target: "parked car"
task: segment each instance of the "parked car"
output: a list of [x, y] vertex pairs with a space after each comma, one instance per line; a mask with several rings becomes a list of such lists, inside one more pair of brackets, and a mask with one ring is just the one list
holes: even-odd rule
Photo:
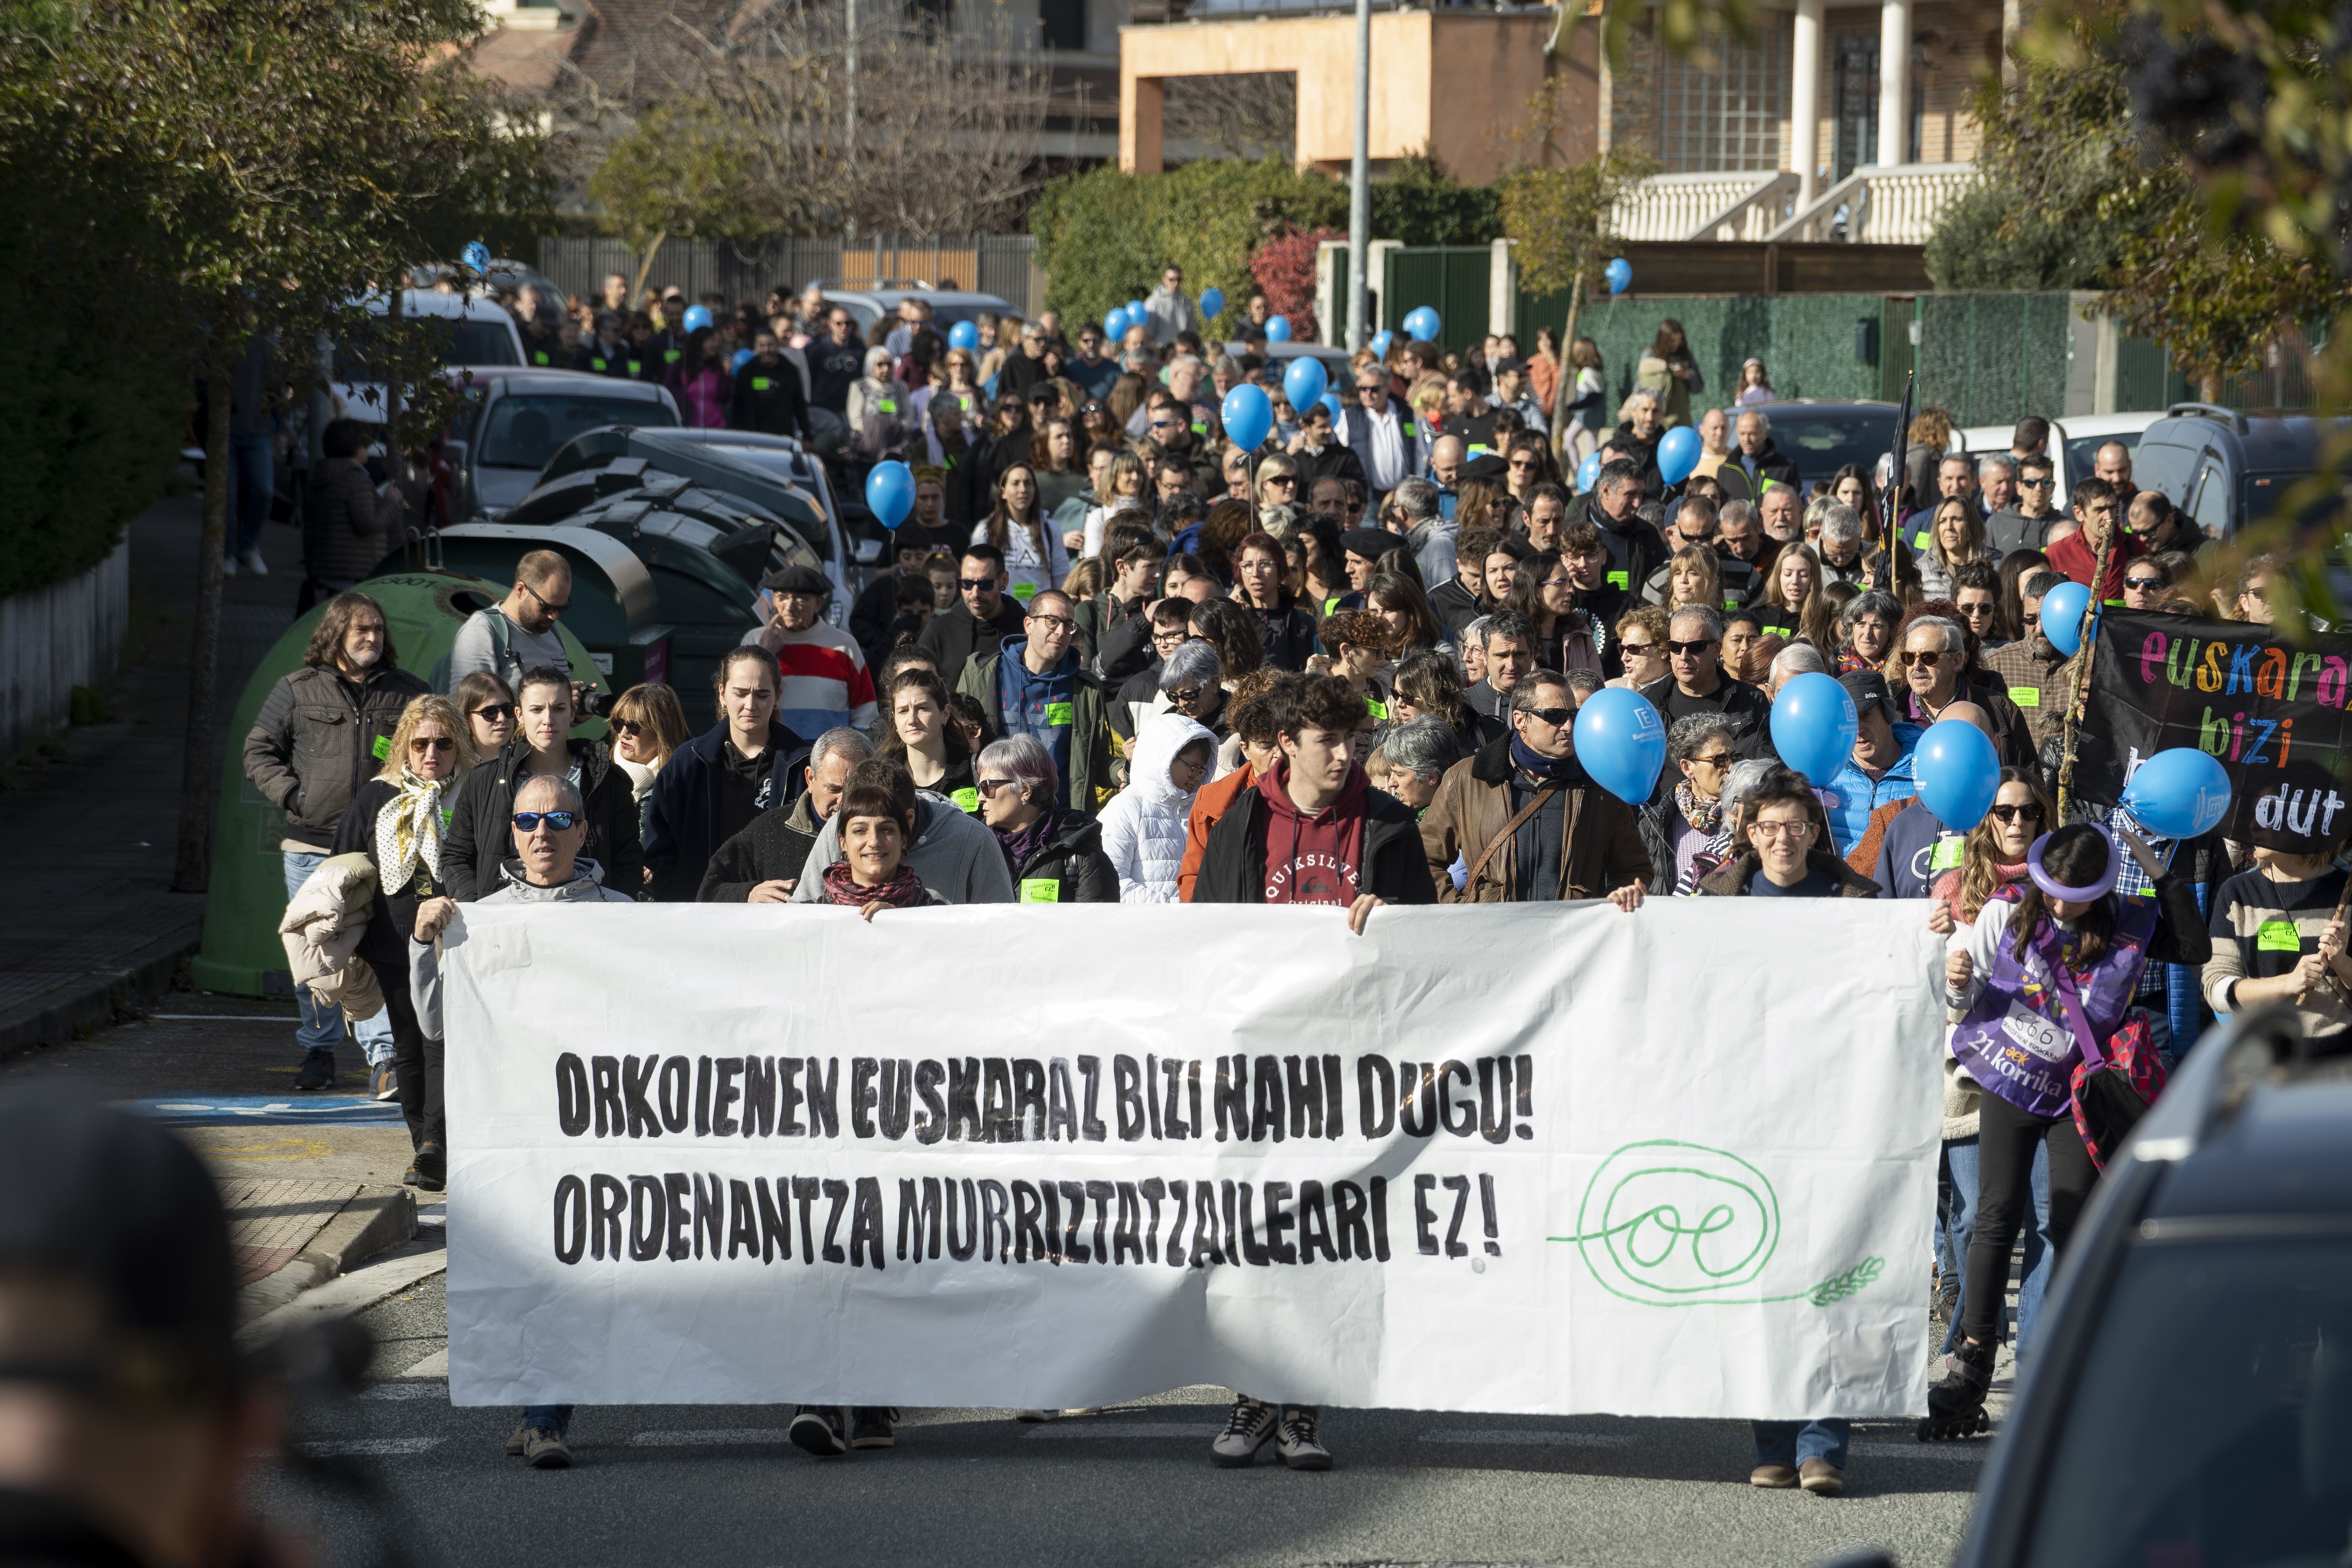
[[1246, 353], [1255, 353], [1267, 363], [1268, 384], [1278, 385], [1293, 360], [1311, 357], [1322, 362], [1332, 388], [1352, 385], [1349, 354], [1344, 347], [1294, 341], [1277, 342], [1270, 342], [1255, 346], [1233, 339], [1221, 344], [1221, 352], [1239, 359]]
[[2206, 1035], [2106, 1170], [2072, 1242], [1978, 1492], [1957, 1563], [1962, 1568], [2063, 1564], [2067, 1568], [2144, 1568], [2144, 1564], [2239, 1564], [2292, 1568], [2341, 1563], [2352, 1511], [2352, 1059], [2307, 1060], [2292, 1008], [2279, 1006], [2234, 1016]]
[[679, 415], [670, 393], [657, 385], [576, 372], [511, 367], [473, 368], [462, 389], [465, 405], [443, 448], [454, 479], [446, 517], [459, 521], [497, 521], [536, 487], [548, 462], [577, 435], [608, 426], [671, 427], [678, 424]]
[[1824, 481], [1850, 463], [1872, 473], [1890, 453], [1900, 410], [1895, 404], [1862, 401], [1838, 402], [1795, 399], [1752, 405], [1769, 418], [1771, 438], [1780, 454], [1798, 465], [1801, 486]]
[[895, 318], [902, 300], [919, 298], [931, 305], [933, 325], [942, 337], [955, 323], [974, 320], [984, 311], [998, 314], [1017, 313], [1020, 308], [996, 295], [974, 291], [944, 290], [923, 287], [904, 287], [877, 289], [846, 289], [825, 286], [824, 292], [826, 302], [845, 307], [856, 319], [861, 340], [876, 321], [887, 316]]
[[2212, 536], [2224, 539], [2273, 515], [2282, 496], [2317, 468], [2319, 447], [2346, 422], [2327, 424], [2309, 416], [2258, 416], [2206, 404], [2179, 404], [2147, 428], [2135, 453], [2135, 482], [2142, 489], [2160, 490]]
[[[449, 343], [442, 357], [446, 368], [521, 367], [526, 362], [520, 333], [510, 314], [492, 300], [414, 289], [403, 291], [402, 308], [404, 316], [451, 322]], [[327, 421], [346, 416], [380, 427], [387, 418], [383, 379], [361, 347], [335, 342], [322, 336], [319, 348], [325, 387], [310, 411], [312, 445]], [[380, 294], [365, 300], [370, 315], [384, 316], [389, 300]]]
[[[2166, 416], [2157, 410], [2118, 414], [2070, 416], [2050, 420], [2051, 429], [2046, 450], [2053, 457], [2055, 468], [2053, 505], [2063, 512], [2073, 484], [2095, 473], [2095, 453], [2100, 447], [2116, 441], [2133, 452], [2148, 426]], [[2014, 426], [1986, 426], [1959, 430], [1958, 449], [1978, 458], [2011, 451]], [[2135, 472], [2135, 484], [2142, 483]]]

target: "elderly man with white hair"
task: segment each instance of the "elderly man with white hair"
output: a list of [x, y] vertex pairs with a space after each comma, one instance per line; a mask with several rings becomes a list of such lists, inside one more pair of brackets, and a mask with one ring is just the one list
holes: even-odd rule
[[1742, 409], [1736, 421], [1736, 447], [1715, 471], [1726, 500], [1759, 500], [1769, 487], [1779, 485], [1793, 488], [1800, 482], [1797, 464], [1780, 453], [1771, 437], [1769, 417], [1759, 408]]
[[1417, 816], [1426, 809], [1446, 771], [1466, 754], [1455, 731], [1445, 721], [1431, 714], [1423, 714], [1390, 731], [1381, 742], [1381, 751], [1390, 768], [1385, 788]]
[[1965, 634], [1957, 623], [1940, 616], [1922, 616], [1904, 628], [1895, 660], [1905, 685], [1899, 702], [1898, 721], [1925, 727], [1947, 716], [1947, 710], [1956, 703], [1972, 703], [1991, 717], [1990, 730], [2001, 763], [2038, 775], [2038, 757], [2027, 722], [1997, 678], [1968, 671]]
[[1824, 655], [1810, 643], [1797, 642], [1783, 647], [1774, 656], [1767, 674], [1767, 691], [1773, 699], [1787, 683], [1801, 675], [1810, 673], [1832, 673]]
[[1822, 568], [1824, 583], [1842, 582], [1863, 587], [1873, 585], [1882, 566], [1884, 551], [1865, 543], [1863, 520], [1852, 506], [1832, 500], [1822, 508], [1817, 548]]

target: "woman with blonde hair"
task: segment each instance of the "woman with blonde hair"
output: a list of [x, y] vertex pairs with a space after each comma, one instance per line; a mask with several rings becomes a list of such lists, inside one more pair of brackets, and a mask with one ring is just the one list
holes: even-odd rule
[[1719, 558], [1711, 545], [1689, 545], [1677, 550], [1668, 564], [1668, 594], [1665, 607], [1669, 612], [1687, 606], [1705, 607], [1720, 613], [1723, 607]]
[[1122, 512], [1131, 513], [1149, 524], [1151, 511], [1145, 495], [1148, 475], [1144, 461], [1130, 450], [1120, 449], [1111, 458], [1097, 504], [1088, 510], [1084, 523], [1083, 555], [1095, 556], [1102, 552], [1107, 530], [1113, 519]]
[[673, 753], [693, 737], [674, 689], [664, 683], [641, 683], [627, 689], [615, 701], [610, 715], [613, 758], [631, 781], [633, 796], [639, 808], [641, 836], [656, 777]]
[[370, 918], [355, 954], [371, 967], [381, 988], [394, 1038], [393, 1077], [411, 1136], [413, 1158], [404, 1182], [425, 1192], [440, 1192], [445, 1184], [446, 1132], [443, 1107], [441, 1044], [424, 1036], [411, 995], [409, 946], [422, 910], [447, 900], [443, 834], [445, 804], [477, 761], [466, 721], [452, 700], [434, 693], [414, 698], [401, 713], [377, 775], [357, 791], [338, 826], [331, 854], [363, 853], [377, 870]]
[[1302, 493], [1303, 471], [1296, 458], [1286, 453], [1277, 452], [1267, 457], [1257, 465], [1254, 479], [1254, 491], [1257, 507], [1261, 510], [1275, 507], [1297, 509], [1306, 498]]
[[1659, 605], [1641, 605], [1622, 613], [1614, 627], [1624, 672], [1605, 685], [1637, 690], [1671, 673], [1667, 645], [1672, 619], [1668, 610]]
[[2000, 554], [1988, 546], [1984, 521], [1969, 500], [1955, 497], [1940, 500], [1927, 527], [1920, 531], [1927, 535], [1927, 546], [1916, 556], [1923, 596], [1929, 600], [1953, 598], [1955, 570], [1964, 564], [1979, 561], [1998, 569]]
[[1828, 656], [1836, 649], [1834, 616], [1822, 589], [1824, 575], [1818, 553], [1809, 543], [1792, 542], [1783, 545], [1767, 579], [1759, 607], [1766, 633], [1809, 641]]

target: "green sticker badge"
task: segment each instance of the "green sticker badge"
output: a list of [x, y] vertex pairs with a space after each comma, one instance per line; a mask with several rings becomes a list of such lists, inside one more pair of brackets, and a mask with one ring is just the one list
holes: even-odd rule
[[2256, 946], [2259, 952], [2277, 952], [2301, 953], [2302, 939], [2296, 924], [2291, 920], [2263, 921], [2257, 929]]
[[2008, 689], [2008, 696], [2013, 704], [2021, 709], [2029, 708], [2037, 709], [2042, 705], [2042, 694], [2039, 687], [2028, 686], [2011, 686]]
[[774, 384], [771, 378], [763, 375], [754, 375], [751, 381], [751, 389], [756, 393], [765, 393], [771, 390]]
[[391, 754], [392, 746], [390, 736], [379, 735], [374, 740], [371, 748], [373, 756], [380, 762], [388, 759]]
[[950, 797], [957, 807], [968, 814], [975, 814], [979, 811], [981, 799], [977, 787], [965, 787], [954, 791]]
[[1955, 834], [1938, 839], [1931, 848], [1930, 869], [1938, 872], [1958, 868], [1962, 864], [1964, 850], [1964, 839]]
[[1069, 728], [1074, 722], [1074, 702], [1066, 700], [1047, 702], [1045, 710], [1045, 722], [1050, 727]]
[[1610, 584], [1622, 590], [1630, 588], [1630, 571], [1612, 571], [1607, 574], [1607, 580]]
[[1024, 605], [1037, 594], [1042, 591], [1039, 584], [1025, 582], [1013, 584], [1011, 591], [1013, 596]]
[[1388, 705], [1377, 700], [1366, 699], [1366, 706], [1370, 716], [1377, 721], [1384, 721], [1389, 716]]
[[1058, 878], [1024, 879], [1019, 885], [1019, 901], [1024, 903], [1055, 903], [1060, 901], [1061, 883]]

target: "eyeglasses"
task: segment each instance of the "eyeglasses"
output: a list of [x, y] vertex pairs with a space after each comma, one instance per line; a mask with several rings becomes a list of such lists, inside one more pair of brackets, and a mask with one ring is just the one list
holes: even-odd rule
[[568, 810], [543, 812], [516, 812], [511, 816], [512, 824], [526, 833], [537, 830], [542, 822], [555, 831], [567, 831], [575, 826], [579, 819], [578, 814]]
[[1990, 602], [1959, 605], [1960, 613], [1972, 620], [1989, 616], [1993, 614], [1997, 606]]
[[1273, 475], [1265, 478], [1262, 482], [1268, 485], [1295, 489], [1298, 482], [1295, 476], [1286, 475]]
[[1800, 838], [1810, 837], [1814, 831], [1814, 825], [1809, 821], [1778, 822], [1757, 821], [1751, 825], [1751, 833], [1769, 838], [1777, 838], [1786, 837]]
[[454, 752], [457, 748], [455, 739], [445, 737], [412, 737], [408, 744], [408, 750], [413, 752]]
[[995, 578], [992, 578], [977, 580], [958, 578], [960, 587], [967, 591], [978, 591], [996, 587]]
[[1174, 707], [1190, 707], [1202, 700], [1206, 691], [1203, 688], [1197, 686], [1170, 689], [1166, 694]]
[[1556, 728], [1567, 726], [1573, 718], [1574, 710], [1564, 707], [1524, 710], [1528, 715]]
[[2020, 479], [2018, 482], [2021, 488], [2043, 489], [2051, 488], [2054, 483], [2054, 479], [2051, 477], [2046, 476], [2040, 479]]
[[486, 704], [471, 710], [469, 716], [480, 718], [494, 723], [511, 721], [516, 712], [516, 705], [510, 702], [505, 703]]
[[1904, 650], [1897, 655], [1898, 660], [1904, 668], [1907, 668], [1916, 665], [1930, 668], [1937, 668], [1945, 656], [1942, 650], [1919, 651], [1916, 650]]
[[2153, 576], [2127, 576], [2123, 580], [2125, 588], [2144, 591], [2156, 591], [2167, 585], [2163, 578]]
[[1669, 640], [1664, 645], [1672, 655], [1683, 657], [1702, 654], [1716, 646], [1717, 639], [1705, 638], [1694, 640]]
[[1057, 629], [1065, 631], [1075, 630], [1076, 624], [1075, 619], [1039, 613], [1031, 615], [1027, 619], [1050, 630]]
[[2042, 819], [2042, 807], [2033, 802], [2021, 805], [1995, 805], [1989, 808], [1990, 814], [2004, 824], [2013, 823], [2020, 818], [2037, 822]]
[[1627, 657], [1646, 657], [1654, 651], [1654, 645], [1645, 643], [1640, 644], [1621, 640], [1620, 648], [1622, 655]]
[[1573, 578], [1545, 579], [1539, 584], [1539, 587], [1549, 588], [1561, 587], [1573, 588], [1575, 584]]
[[1513, 470], [1534, 470], [1539, 466], [1537, 460], [1530, 456], [1523, 455], [1509, 460], [1507, 467]]
[[527, 584], [518, 584], [528, 594], [551, 616], [557, 616], [569, 609], [569, 599], [558, 605], [548, 600]]
[[1149, 427], [1155, 429], [1182, 428], [1185, 422], [1180, 419], [1162, 419], [1155, 418], [1149, 421]]
[[1688, 759], [1692, 763], [1719, 769], [1727, 766], [1736, 760], [1736, 752], [1723, 752], [1694, 756]]
[[992, 798], [1004, 788], [1022, 788], [1022, 781], [1007, 778], [988, 778], [976, 781], [975, 787], [983, 797]]
[[622, 719], [612, 720], [612, 726], [616, 732], [633, 736], [644, 732], [646, 726], [639, 721]]

